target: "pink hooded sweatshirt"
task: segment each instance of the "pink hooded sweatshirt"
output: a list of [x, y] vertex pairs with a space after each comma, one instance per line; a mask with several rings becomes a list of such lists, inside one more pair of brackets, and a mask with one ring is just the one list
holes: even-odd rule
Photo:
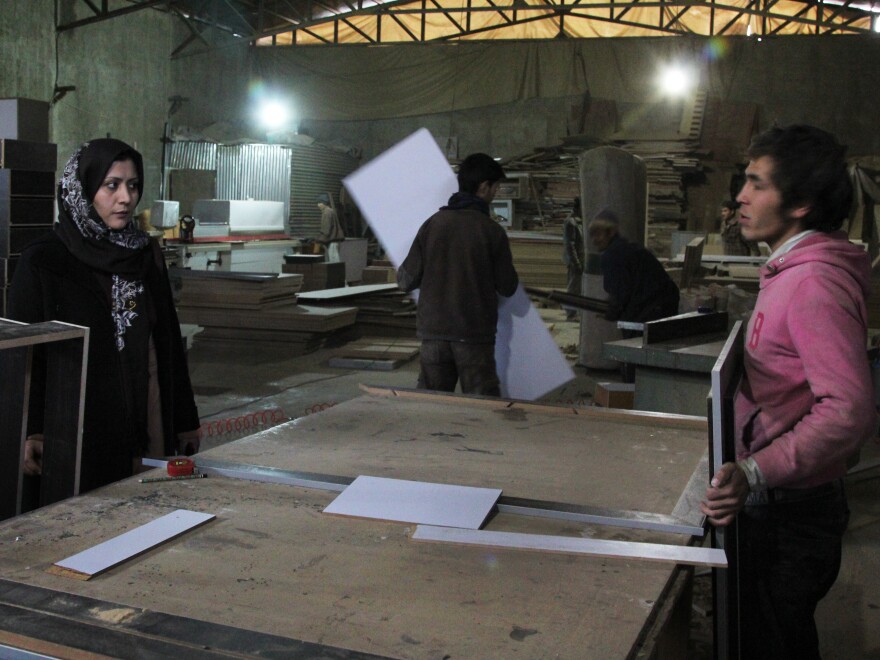
[[865, 298], [869, 290], [870, 264], [867, 254], [847, 241], [845, 232], [811, 234], [789, 251], [761, 269], [760, 293], [745, 336], [745, 380], [736, 401], [736, 448], [739, 461], [752, 455], [770, 487], [809, 488], [845, 475], [848, 460], [867, 439], [877, 433], [877, 419], [867, 353], [867, 315]]

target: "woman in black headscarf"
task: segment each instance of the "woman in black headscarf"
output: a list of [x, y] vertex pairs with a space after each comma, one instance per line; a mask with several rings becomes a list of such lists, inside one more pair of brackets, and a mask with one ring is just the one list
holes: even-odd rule
[[[199, 420], [189, 378], [179, 326], [161, 250], [133, 221], [133, 214], [143, 190], [143, 160], [135, 149], [116, 139], [97, 139], [84, 143], [70, 158], [59, 181], [57, 197], [59, 216], [55, 230], [26, 247], [16, 267], [9, 295], [8, 314], [13, 319], [29, 323], [54, 320], [90, 327], [84, 413], [80, 489], [81, 493], [134, 474], [142, 456], [197, 452]], [[25, 474], [39, 475], [43, 442], [52, 443], [52, 437], [43, 438], [43, 374], [35, 357], [25, 459]]]

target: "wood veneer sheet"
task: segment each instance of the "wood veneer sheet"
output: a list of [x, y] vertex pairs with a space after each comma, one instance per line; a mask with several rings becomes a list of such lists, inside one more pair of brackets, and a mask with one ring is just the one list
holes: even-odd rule
[[501, 489], [482, 488], [401, 480], [360, 475], [323, 511], [327, 514], [421, 524], [477, 529], [481, 526], [501, 495]]
[[125, 561], [178, 536], [215, 518], [215, 515], [179, 509], [86, 550], [57, 562], [50, 568], [50, 572], [86, 580]]
[[435, 541], [467, 545], [541, 551], [570, 554], [579, 554], [680, 564], [711, 567], [728, 567], [724, 550], [720, 549], [594, 539], [463, 529], [453, 529], [419, 524], [411, 538], [418, 541]]

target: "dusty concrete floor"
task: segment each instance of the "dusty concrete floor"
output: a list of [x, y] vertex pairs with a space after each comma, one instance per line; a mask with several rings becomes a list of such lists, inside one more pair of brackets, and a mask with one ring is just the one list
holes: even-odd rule
[[[328, 361], [345, 341], [345, 335], [335, 338], [330, 346], [305, 355], [296, 355], [282, 345], [254, 342], [247, 345], [200, 341], [197, 334], [188, 355], [190, 373], [201, 418], [205, 427], [203, 445], [205, 449], [242, 437], [261, 429], [361, 395], [360, 384], [381, 386], [415, 388], [418, 374], [418, 358], [414, 359], [391, 371], [342, 369], [329, 366]], [[596, 381], [620, 381], [618, 372], [589, 370], [576, 365], [580, 323], [566, 320], [562, 310], [549, 308], [539, 310], [552, 335], [573, 366], [576, 376], [574, 380], [544, 396], [541, 401], [591, 404]]]

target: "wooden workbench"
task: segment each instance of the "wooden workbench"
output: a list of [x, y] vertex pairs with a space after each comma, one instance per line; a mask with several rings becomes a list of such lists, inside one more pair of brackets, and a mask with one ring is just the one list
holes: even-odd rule
[[710, 333], [703, 335], [695, 335], [644, 345], [641, 337], [607, 342], [603, 346], [603, 356], [635, 365], [635, 398], [634, 405], [636, 409], [688, 415], [706, 415], [707, 405], [706, 400], [710, 387], [710, 375], [727, 337], [726, 333]]
[[[0, 643], [36, 638], [118, 657], [172, 653], [165, 645], [183, 645], [189, 657], [210, 657], [216, 651], [294, 657], [384, 657], [409, 658], [620, 658], [657, 651], [661, 630], [682, 593], [686, 571], [665, 563], [416, 542], [409, 538], [413, 525], [331, 517], [320, 512], [337, 494], [330, 491], [212, 476], [206, 479], [142, 484], [134, 478], [0, 523]], [[707, 440], [705, 421], [621, 412], [547, 409], [454, 397], [432, 400], [365, 396], [209, 451], [199, 457], [213, 461], [353, 478], [360, 474], [503, 489], [504, 496], [684, 516], [692, 503], [682, 495], [692, 477], [702, 478]], [[216, 520], [86, 582], [46, 573], [53, 563], [181, 507], [217, 515]], [[678, 544], [692, 540], [683, 535], [498, 513], [483, 529]]]

